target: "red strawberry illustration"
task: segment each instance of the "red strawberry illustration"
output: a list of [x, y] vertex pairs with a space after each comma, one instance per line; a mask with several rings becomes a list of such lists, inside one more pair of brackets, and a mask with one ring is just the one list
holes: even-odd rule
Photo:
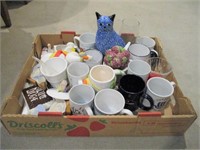
[[89, 116], [80, 116], [76, 115], [78, 116], [69, 116], [66, 118], [79, 122], [85, 122], [89, 120]]
[[80, 127], [75, 126], [77, 125], [67, 125], [67, 128], [64, 130], [68, 130], [67, 135], [70, 136], [88, 136], [89, 138], [90, 134], [90, 133], [88, 129], [84, 127], [80, 126]]
[[90, 129], [93, 131], [98, 131], [103, 129], [107, 126], [104, 125], [107, 124], [106, 120], [100, 120], [98, 121], [93, 121], [90, 125]]

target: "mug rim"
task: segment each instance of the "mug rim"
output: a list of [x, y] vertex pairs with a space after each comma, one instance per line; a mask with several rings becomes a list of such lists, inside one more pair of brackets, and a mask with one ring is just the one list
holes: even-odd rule
[[130, 64], [134, 62], [141, 62], [147, 66], [148, 66], [148, 72], [144, 73], [140, 73], [133, 71], [130, 67], [130, 71], [136, 75], [140, 75], [143, 76], [149, 74], [151, 71], [151, 66], [145, 61], [137, 59], [134, 60], [132, 60], [128, 65], [128, 69], [130, 65]]
[[[103, 89], [99, 91], [98, 91], [95, 96], [94, 99], [94, 106], [96, 107], [97, 111], [98, 111], [102, 114], [109, 115], [113, 115], [117, 114], [124, 109], [125, 105], [125, 99], [122, 94], [118, 91], [113, 89]], [[117, 93], [119, 97], [120, 96], [123, 102], [121, 103], [123, 104], [118, 111], [114, 112], [110, 113], [112, 112], [107, 112], [101, 109], [97, 106], [97, 99], [96, 101], [97, 98], [96, 97], [103, 92], [105, 91], [112, 91], [116, 93], [116, 95]]]
[[[88, 65], [86, 63], [80, 62], [73, 62], [69, 64], [67, 68], [67, 75], [69, 75], [75, 78], [79, 78], [83, 76], [87, 76], [87, 74], [88, 74], [90, 70]], [[72, 75], [69, 71], [69, 68], [74, 64], [84, 64], [87, 68], [87, 73], [85, 73], [81, 75], [77, 76], [73, 74]]]
[[[140, 37], [136, 38], [136, 42], [137, 44], [141, 44], [145, 46], [149, 48], [151, 48], [155, 47], [156, 43], [155, 40], [148, 36], [138, 36]], [[139, 41], [142, 40], [146, 40], [147, 38], [148, 42], [149, 45], [147, 46], [147, 44], [143, 41]], [[144, 45], [144, 43], [145, 43], [145, 44]], [[150, 43], [151, 44], [149, 44], [149, 43]]]
[[[110, 66], [101, 64], [102, 65], [96, 65], [91, 68], [89, 74], [89, 78], [90, 78], [94, 81], [98, 83], [106, 83], [110, 82], [115, 78], [115, 74], [114, 71]], [[98, 67], [106, 67], [110, 69], [110, 71], [111, 69], [113, 74], [111, 79], [105, 81], [101, 81], [94, 79], [94, 77], [92, 75], [93, 68], [94, 69]]]
[[67, 70], [68, 64], [68, 62], [64, 59], [60, 57], [53, 57], [49, 59], [44, 62], [45, 63], [49, 62], [47, 61], [52, 61], [54, 59], [59, 59], [63, 61], [64, 63], [65, 61], [65, 67], [62, 69], [63, 70], [57, 73], [52, 75], [48, 75], [45, 73], [44, 73], [42, 65], [40, 66], [40, 70], [43, 75], [48, 77], [52, 77], [57, 76], [66, 70]]
[[[76, 85], [72, 87], [69, 91], [69, 101], [73, 102], [75, 104], [80, 106], [81, 104], [81, 106], [86, 105], [93, 101], [95, 97], [95, 92], [93, 88], [91, 86], [83, 84], [78, 84], [80, 85]], [[88, 101], [84, 103], [78, 103], [70, 98], [70, 93], [71, 93], [73, 89], [77, 88], [79, 86], [83, 86], [91, 89], [93, 96], [93, 98], [92, 98]]]
[[[127, 74], [123, 76], [122, 77], [119, 82], [119, 89], [124, 91], [125, 92], [129, 94], [139, 94], [144, 92], [146, 88], [146, 84], [144, 80], [139, 76], [134, 74]], [[137, 92], [131, 92], [126, 90], [122, 87], [120, 83], [121, 83], [122, 78], [126, 76], [134, 76], [140, 78], [141, 80], [144, 84], [144, 88], [141, 90]]]
[[[171, 85], [171, 81], [170, 83], [167, 79], [160, 77], [155, 77], [151, 78], [148, 80], [146, 85], [148, 90], [153, 94], [156, 96], [163, 98], [166, 98], [172, 96], [174, 92], [174, 88], [172, 84]], [[152, 80], [161, 80], [165, 82], [165, 83], [169, 83], [168, 84], [171, 88], [171, 92], [168, 94], [162, 95], [158, 94], [151, 90], [153, 89], [149, 87], [151, 86], [149, 85], [151, 81], [152, 83]]]
[[[149, 56], [151, 51], [150, 50], [147, 46], [141, 44], [133, 43], [135, 44], [131, 44], [129, 48], [128, 47], [128, 51], [132, 54], [130, 55], [134, 55], [136, 57], [145, 57]], [[144, 48], [147, 49], [148, 49], [149, 53], [145, 55], [137, 55], [132, 52], [131, 53], [131, 49], [129, 49], [135, 45], [139, 45]]]
[[[90, 32], [86, 32], [82, 34], [79, 36], [80, 41], [84, 43], [85, 44], [94, 44], [95, 42], [95, 33]], [[84, 42], [82, 39], [81, 41], [81, 37], [85, 36], [86, 35], [93, 35], [94, 37], [94, 41], [92, 42]]]

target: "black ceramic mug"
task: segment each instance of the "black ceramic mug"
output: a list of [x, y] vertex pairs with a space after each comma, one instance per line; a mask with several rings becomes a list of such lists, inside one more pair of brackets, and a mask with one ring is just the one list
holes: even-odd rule
[[[120, 79], [118, 87], [118, 91], [124, 96], [125, 100], [125, 108], [131, 110], [131, 111], [135, 111], [136, 109], [140, 108], [144, 110], [148, 110], [152, 109], [153, 105], [154, 105], [153, 100], [151, 97], [146, 94], [146, 85], [143, 79], [140, 77], [136, 75], [130, 74], [132, 75], [129, 74], [125, 75]], [[149, 102], [149, 106], [145, 106], [143, 103], [144, 100]]]

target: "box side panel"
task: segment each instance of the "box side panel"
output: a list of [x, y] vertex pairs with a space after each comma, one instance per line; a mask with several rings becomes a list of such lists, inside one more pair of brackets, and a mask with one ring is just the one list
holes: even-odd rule
[[178, 117], [171, 118], [149, 117], [140, 117], [118, 116], [97, 116], [93, 117], [85, 116], [53, 117], [45, 117], [11, 116], [7, 115], [2, 118], [2, 120], [5, 126], [11, 134], [18, 135], [53, 136], [113, 136], [146, 136], [169, 135], [179, 135], [183, 134], [190, 125], [194, 119], [192, 116]]

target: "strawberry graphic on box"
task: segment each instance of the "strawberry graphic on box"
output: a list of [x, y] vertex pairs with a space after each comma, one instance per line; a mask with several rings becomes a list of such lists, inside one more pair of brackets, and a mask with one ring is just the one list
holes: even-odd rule
[[68, 136], [85, 136], [89, 137], [90, 136], [90, 132], [89, 131], [86, 127], [81, 126], [77, 127], [74, 123], [74, 125], [67, 125], [67, 128], [64, 130], [68, 132], [66, 133], [67, 135]]
[[100, 119], [102, 120], [96, 121], [91, 122], [90, 127], [91, 130], [94, 131], [98, 131], [104, 129], [106, 126], [107, 122], [108, 121], [104, 120]]

